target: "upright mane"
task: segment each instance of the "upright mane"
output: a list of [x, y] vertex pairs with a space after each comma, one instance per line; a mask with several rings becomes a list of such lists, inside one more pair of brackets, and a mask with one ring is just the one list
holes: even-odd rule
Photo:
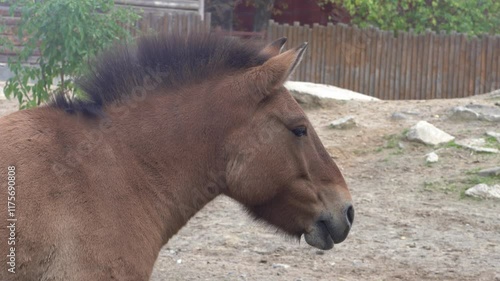
[[139, 39], [132, 45], [122, 44], [115, 46], [96, 58], [90, 66], [90, 70], [88, 74], [77, 79], [77, 87], [85, 93], [86, 97], [79, 99], [69, 99], [63, 94], [58, 94], [49, 106], [63, 109], [70, 113], [81, 112], [88, 115], [101, 115], [104, 106], [119, 101], [137, 91], [148, 90], [154, 83], [156, 91], [160, 87], [166, 90], [179, 87], [230, 72], [249, 68], [263, 64], [269, 57], [261, 53], [261, 46], [252, 42], [247, 42], [211, 34], [195, 34], [186, 36], [176, 35], [162, 35], [146, 36]]

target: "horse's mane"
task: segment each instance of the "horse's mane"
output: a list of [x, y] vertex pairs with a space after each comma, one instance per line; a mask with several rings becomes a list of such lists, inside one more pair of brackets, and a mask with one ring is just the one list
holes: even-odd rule
[[196, 83], [202, 80], [229, 72], [245, 69], [263, 64], [269, 57], [260, 53], [262, 46], [251, 42], [242, 41], [211, 34], [192, 34], [187, 36], [175, 35], [158, 35], [142, 37], [132, 45], [126, 44], [115, 45], [91, 62], [89, 73], [76, 80], [77, 87], [83, 91], [86, 96], [80, 99], [69, 99], [65, 94], [57, 94], [49, 106], [63, 109], [70, 113], [81, 112], [91, 115], [101, 115], [103, 106], [119, 101], [132, 94], [142, 94], [146, 91], [161, 89], [170, 89], [183, 86], [189, 83]]

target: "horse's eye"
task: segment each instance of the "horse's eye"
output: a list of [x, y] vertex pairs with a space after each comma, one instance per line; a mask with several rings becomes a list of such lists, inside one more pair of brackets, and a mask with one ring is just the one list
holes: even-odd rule
[[293, 129], [292, 130], [293, 133], [298, 137], [307, 136], [307, 127], [303, 126], [298, 126], [300, 127], [297, 127]]

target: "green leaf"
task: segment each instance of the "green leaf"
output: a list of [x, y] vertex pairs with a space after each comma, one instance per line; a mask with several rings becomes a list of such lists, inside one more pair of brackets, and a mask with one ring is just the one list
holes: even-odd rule
[[[46, 0], [42, 1], [18, 0], [11, 5], [11, 14], [16, 7], [21, 9], [21, 18], [18, 28], [18, 38], [29, 38], [22, 51], [16, 59], [9, 59], [8, 67], [15, 76], [5, 84], [4, 91], [6, 96], [17, 98], [21, 108], [27, 108], [39, 105], [49, 98], [53, 79], [58, 78], [63, 74], [67, 77], [75, 77], [82, 74], [89, 59], [110, 44], [117, 38], [126, 39], [131, 36], [129, 31], [118, 25], [135, 21], [140, 17], [131, 11], [120, 8], [114, 6], [114, 0]], [[36, 68], [22, 66], [38, 48], [41, 54]], [[68, 89], [74, 90], [74, 84], [70, 81], [64, 86]], [[29, 85], [30, 81], [39, 81], [34, 85]], [[0, 31], [4, 27], [0, 26]]]
[[341, 6], [349, 12], [352, 17], [352, 23], [360, 26], [373, 25], [381, 29], [397, 31], [402, 30], [407, 31], [411, 29], [417, 32], [424, 32], [427, 28], [437, 32], [444, 30], [449, 32], [453, 30], [459, 32], [471, 35], [492, 34], [496, 34], [500, 33], [500, 1], [496, 0], [402, 0], [395, 1], [393, 0], [318, 0], [321, 6], [327, 3], [333, 3]]

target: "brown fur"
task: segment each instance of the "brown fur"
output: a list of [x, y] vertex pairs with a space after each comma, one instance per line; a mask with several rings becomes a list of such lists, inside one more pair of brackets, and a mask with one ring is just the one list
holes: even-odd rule
[[[16, 274], [6, 271], [7, 241], [0, 241], [0, 280], [129, 280], [133, 281], [148, 280], [160, 249], [197, 211], [218, 195], [225, 194], [242, 203], [255, 216], [294, 236], [305, 234], [309, 244], [326, 249], [345, 239], [353, 218], [350, 195], [341, 173], [324, 148], [303, 111], [282, 85], [300, 59], [304, 46], [279, 54], [284, 41], [263, 48], [204, 35], [185, 38], [152, 37], [140, 40], [137, 47], [115, 49], [115, 54], [104, 57], [94, 70], [94, 74], [81, 80], [82, 87], [90, 97], [85, 101], [70, 101], [59, 96], [52, 105], [14, 113], [0, 119], [0, 197], [4, 204], [7, 197], [5, 185], [8, 165], [16, 165]], [[0, 227], [0, 237], [8, 237], [7, 228]], [[303, 127], [307, 127], [307, 135], [297, 136]], [[7, 219], [5, 209], [0, 218], [5, 223]]]

